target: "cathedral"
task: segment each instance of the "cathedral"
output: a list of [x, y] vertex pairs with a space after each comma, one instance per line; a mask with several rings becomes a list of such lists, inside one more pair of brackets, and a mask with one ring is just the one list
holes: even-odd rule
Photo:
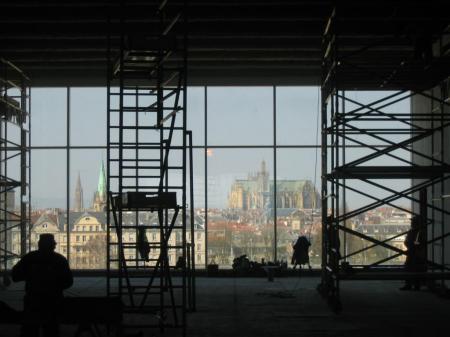
[[[233, 182], [228, 199], [229, 208], [246, 210], [251, 209], [260, 209], [275, 208], [274, 194], [275, 194], [274, 181], [269, 179], [269, 173], [267, 170], [265, 161], [263, 160], [259, 171], [254, 174], [249, 174], [248, 179], [238, 179]], [[288, 180], [278, 179], [276, 187], [276, 208], [294, 208], [301, 209], [316, 208], [320, 207], [320, 197], [313, 184], [310, 180]]]

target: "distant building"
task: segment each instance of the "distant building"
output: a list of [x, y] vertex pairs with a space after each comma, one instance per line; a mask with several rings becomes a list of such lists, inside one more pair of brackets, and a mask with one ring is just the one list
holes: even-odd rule
[[83, 200], [83, 191], [81, 183], [80, 173], [78, 173], [77, 181], [75, 189], [74, 204], [74, 211], [79, 212], [83, 210], [84, 209]]
[[[253, 209], [271, 208], [275, 207], [275, 202], [274, 198], [275, 190], [275, 182], [269, 179], [269, 173], [266, 168], [266, 162], [262, 160], [260, 171], [255, 174], [250, 174], [247, 179], [237, 179], [232, 185], [228, 200], [229, 208], [240, 209], [244, 210]], [[320, 198], [313, 184], [310, 180], [289, 180], [277, 179], [276, 192], [276, 208], [307, 209], [320, 208]]]
[[93, 201], [93, 207], [94, 211], [100, 212], [106, 210], [107, 196], [106, 175], [104, 166], [103, 161], [102, 161], [100, 169], [97, 189], [94, 194]]
[[[106, 213], [93, 211], [69, 212], [68, 217], [66, 212], [62, 212], [55, 210], [49, 210], [32, 215], [32, 227], [30, 235], [30, 249], [36, 251], [40, 234], [45, 233], [50, 233], [54, 235], [57, 244], [56, 251], [66, 256], [70, 253], [70, 264], [73, 269], [106, 269], [106, 242], [107, 238], [106, 221]], [[194, 242], [196, 265], [205, 265], [205, 234], [203, 220], [199, 215], [194, 217], [194, 237], [191, 239], [191, 230], [187, 228], [186, 239], [188, 243]], [[150, 212], [139, 212], [138, 225], [156, 225], [158, 221], [157, 214]], [[145, 232], [150, 245], [155, 244], [160, 241], [160, 229], [150, 229]], [[181, 230], [177, 229], [172, 232], [169, 242], [169, 246], [180, 246], [182, 242]], [[123, 243], [129, 243], [136, 242], [136, 230], [128, 229], [123, 231]], [[131, 225], [136, 224], [136, 214], [132, 212], [124, 212], [122, 221], [124, 225]], [[171, 248], [168, 256], [170, 265], [174, 266], [181, 252]], [[13, 229], [13, 249], [18, 250], [20, 246], [20, 230]], [[136, 249], [124, 249], [125, 257], [129, 260], [135, 259]], [[153, 248], [150, 253], [152, 259], [157, 259], [159, 251]], [[116, 236], [112, 228], [111, 238], [114, 242]], [[175, 225], [180, 226], [181, 217], [178, 217]], [[190, 226], [190, 219], [188, 215], [186, 223]]]
[[[5, 209], [9, 211], [14, 211], [15, 209], [15, 202], [16, 194], [14, 190], [9, 190], [7, 191], [2, 191], [0, 194], [0, 207], [1, 211], [5, 210]], [[5, 198], [6, 200], [6, 208], [5, 205]]]
[[[378, 223], [360, 224], [355, 229], [356, 231], [380, 241], [382, 241], [398, 249], [406, 250], [404, 242], [406, 237], [406, 233], [410, 230], [410, 226], [409, 222], [400, 222], [396, 223], [390, 219], [391, 221], [383, 223]], [[378, 251], [376, 249], [372, 249], [363, 253], [366, 258], [369, 253], [374, 261], [393, 256], [390, 263], [403, 263], [405, 258], [403, 255], [399, 255], [393, 250], [383, 248]], [[366, 241], [364, 245], [371, 245], [371, 243]]]
[[[70, 257], [70, 266], [75, 269], [106, 269], [107, 235], [107, 229], [106, 208], [107, 196], [105, 168], [102, 161], [100, 169], [97, 187], [93, 197], [92, 209], [85, 209], [83, 203], [83, 191], [80, 174], [78, 175], [73, 202], [73, 208], [68, 212], [58, 209], [39, 210], [33, 213], [31, 219], [32, 227], [30, 231], [30, 250], [37, 250], [40, 234], [47, 233], [53, 234], [57, 243], [56, 252]], [[205, 264], [205, 253], [206, 239], [204, 227], [204, 214], [195, 214], [193, 238], [190, 227], [191, 223], [189, 213], [186, 218], [186, 242], [194, 245], [196, 264], [201, 266]], [[137, 219], [135, 212], [123, 212], [122, 225], [140, 225], [145, 226], [158, 224], [158, 212], [147, 212], [139, 212]], [[147, 239], [151, 246], [157, 246], [160, 239], [160, 229], [145, 229]], [[174, 229], [168, 243], [172, 247], [182, 246], [182, 233], [180, 229]], [[19, 227], [13, 227], [12, 232], [12, 247], [15, 252], [20, 252], [20, 239], [21, 235]], [[137, 229], [124, 229], [122, 238], [124, 243], [132, 243], [136, 242]], [[171, 266], [175, 266], [176, 262], [182, 251], [177, 249], [171, 249], [168, 258]], [[124, 252], [126, 259], [131, 260], [135, 259], [136, 250], [126, 248]], [[156, 260], [160, 251], [156, 249], [151, 249], [149, 258]], [[182, 216], [178, 216], [175, 226], [181, 227]], [[117, 237], [112, 227], [111, 239], [114, 243]], [[8, 199], [8, 205], [12, 205], [14, 193]], [[113, 247], [110, 252], [113, 258], [115, 253]]]

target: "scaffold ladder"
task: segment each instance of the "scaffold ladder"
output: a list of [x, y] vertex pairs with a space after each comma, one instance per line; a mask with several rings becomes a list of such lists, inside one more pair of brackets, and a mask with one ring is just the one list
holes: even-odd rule
[[162, 1], [155, 9], [155, 18], [159, 23], [159, 34], [127, 34], [126, 3], [122, 4], [121, 17], [109, 17], [110, 22], [117, 21], [122, 29], [119, 35], [110, 34], [108, 40], [108, 151], [107, 156], [108, 186], [107, 221], [108, 225], [107, 278], [108, 296], [119, 296], [125, 304], [125, 328], [142, 330], [149, 329], [163, 333], [168, 329], [178, 329], [184, 336], [186, 325], [187, 294], [186, 265], [186, 209], [187, 141], [186, 118], [186, 66], [187, 62], [186, 39], [186, 5], [173, 5], [168, 1]]

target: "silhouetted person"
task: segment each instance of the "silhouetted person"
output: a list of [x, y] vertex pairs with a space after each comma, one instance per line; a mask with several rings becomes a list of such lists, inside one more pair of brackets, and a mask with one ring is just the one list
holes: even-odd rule
[[175, 269], [181, 269], [185, 268], [185, 261], [182, 256], [180, 256], [177, 261], [176, 264]]
[[55, 252], [56, 243], [52, 234], [41, 234], [38, 244], [38, 250], [27, 254], [12, 268], [12, 278], [14, 282], [22, 281], [26, 282], [25, 286], [24, 309], [25, 321], [22, 328], [21, 336], [26, 337], [35, 337], [39, 336], [39, 331], [42, 326], [43, 336], [48, 337], [54, 337], [59, 335], [58, 326], [56, 316], [61, 306], [63, 298], [63, 290], [69, 288], [73, 283], [73, 277], [67, 259], [63, 256]]
[[[405, 264], [405, 271], [410, 272], [418, 272], [423, 271], [423, 267], [425, 266], [423, 255], [423, 249], [421, 234], [420, 222], [419, 217], [415, 216], [411, 219], [411, 228], [408, 232], [405, 239], [404, 243], [407, 249], [408, 253], [406, 257]], [[420, 285], [421, 281], [415, 277], [413, 280], [409, 279], [405, 280], [405, 285], [399, 290], [411, 290], [413, 285], [415, 290], [420, 290]]]
[[302, 265], [307, 264], [310, 270], [312, 268], [311, 267], [309, 259], [309, 254], [308, 250], [311, 245], [308, 239], [304, 236], [299, 236], [296, 242], [293, 246], [293, 253], [292, 257], [291, 264], [294, 264], [293, 268], [294, 270], [298, 264], [300, 269], [302, 268]]
[[139, 228], [137, 235], [137, 245], [139, 253], [142, 259], [146, 260], [144, 261], [149, 261], [150, 247], [146, 234], [146, 232], [145, 228]]

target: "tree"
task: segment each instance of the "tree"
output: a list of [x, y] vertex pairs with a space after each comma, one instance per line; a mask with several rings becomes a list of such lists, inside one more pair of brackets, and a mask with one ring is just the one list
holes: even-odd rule
[[89, 254], [89, 258], [93, 263], [93, 268], [101, 269], [105, 268], [106, 264], [106, 242], [105, 237], [101, 236], [95, 236], [88, 241], [85, 245], [85, 248]]

